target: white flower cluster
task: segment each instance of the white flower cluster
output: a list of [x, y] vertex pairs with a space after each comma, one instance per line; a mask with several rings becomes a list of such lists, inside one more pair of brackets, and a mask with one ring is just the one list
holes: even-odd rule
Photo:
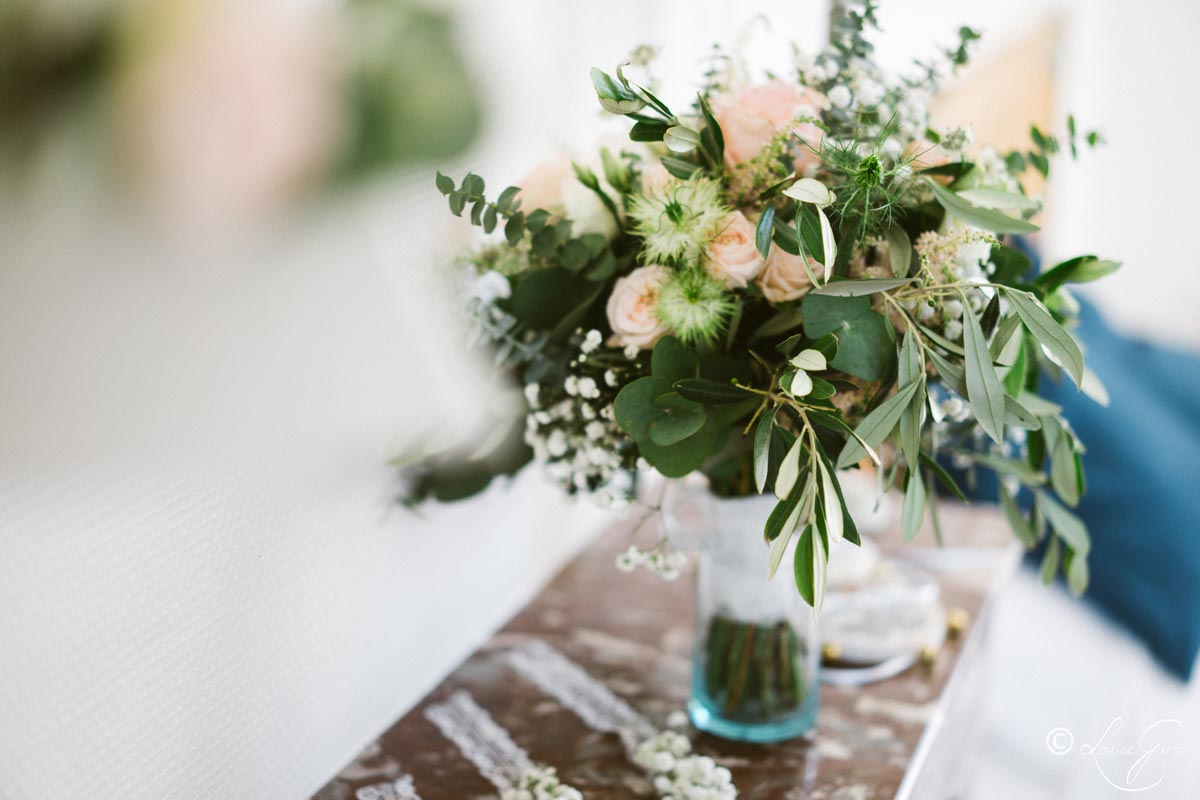
[[578, 790], [560, 782], [553, 767], [534, 767], [523, 771], [515, 786], [504, 790], [501, 794], [501, 800], [582, 800], [583, 796]]
[[1016, 177], [1012, 175], [1007, 164], [994, 147], [990, 146], [983, 146], [973, 160], [978, 174], [979, 184], [984, 187], [997, 189], [1016, 194], [1021, 193], [1021, 187]]
[[635, 545], [631, 545], [617, 557], [615, 562], [618, 569], [623, 572], [631, 572], [639, 567], [643, 567], [669, 581], [676, 580], [680, 575], [682, 568], [687, 565], [688, 557], [684, 552], [672, 550], [666, 552], [661, 546], [648, 550], [642, 550]]
[[602, 338], [599, 331], [592, 330], [581, 336], [578, 358], [571, 365], [580, 371], [566, 374], [561, 384], [530, 383], [525, 386], [525, 397], [530, 410], [526, 418], [525, 442], [533, 449], [535, 459], [544, 466], [546, 473], [570, 493], [588, 492], [604, 507], [624, 505], [627, 494], [627, 477], [634, 464], [633, 448], [627, 436], [614, 419], [612, 401], [621, 383], [613, 369], [593, 364], [588, 357], [601, 347]]
[[737, 791], [732, 782], [729, 770], [718, 766], [711, 757], [691, 755], [691, 743], [683, 734], [673, 731], [664, 731], [641, 743], [634, 754], [634, 762], [652, 774], [654, 788], [663, 800], [731, 800], [737, 797]]
[[[881, 142], [881, 152], [893, 161], [899, 161], [910, 144], [923, 138], [929, 122], [927, 92], [920, 88], [916, 88], [888, 73], [869, 59], [853, 58], [843, 66], [834, 55], [827, 53], [815, 58], [798, 51], [795, 62], [803, 84], [823, 90], [834, 112], [846, 115], [860, 138], [865, 141], [881, 133], [885, 126], [890, 126], [890, 135]], [[878, 124], [870, 125], [864, 122], [864, 112], [873, 112]]]

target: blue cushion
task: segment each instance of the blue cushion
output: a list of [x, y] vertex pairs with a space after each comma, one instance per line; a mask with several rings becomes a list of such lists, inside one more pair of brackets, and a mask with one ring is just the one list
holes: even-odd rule
[[1091, 579], [1085, 597], [1139, 637], [1169, 672], [1188, 681], [1200, 649], [1200, 485], [1200, 360], [1195, 356], [1121, 335], [1107, 325], [1094, 307], [1084, 302], [1078, 335], [1086, 350], [1087, 365], [1102, 379], [1111, 397], [1110, 408], [1101, 407], [1077, 391], [1069, 380], [1042, 388], [1041, 393], [1063, 406], [1065, 415], [1087, 450], [1083, 458], [1089, 487], [1076, 512], [1088, 525], [1093, 544], [1089, 560]]

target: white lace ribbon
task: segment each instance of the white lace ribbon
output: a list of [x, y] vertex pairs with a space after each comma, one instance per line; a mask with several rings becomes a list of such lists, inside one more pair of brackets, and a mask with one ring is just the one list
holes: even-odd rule
[[584, 669], [544, 641], [532, 640], [515, 647], [506, 654], [507, 664], [575, 714], [588, 726], [598, 731], [617, 733], [631, 760], [649, 774], [659, 795], [674, 800], [689, 800], [694, 797], [728, 800], [737, 796], [728, 770], [719, 766], [709, 757], [691, 755], [691, 743], [684, 735], [673, 731], [659, 731], [653, 724]]
[[575, 714], [587, 725], [596, 730], [617, 734], [631, 757], [641, 742], [656, 735], [658, 731], [652, 723], [585, 670], [544, 641], [534, 640], [516, 646], [505, 657], [511, 667]]
[[355, 795], [356, 800], [422, 800], [414, 787], [412, 776], [405, 774], [392, 781], [378, 783], [358, 788]]
[[460, 689], [452, 693], [445, 701], [427, 707], [424, 714], [499, 791], [503, 800], [515, 797], [529, 797], [539, 800], [563, 799], [576, 800], [582, 796], [578, 791], [558, 781], [553, 769], [536, 764], [524, 750], [514, 742], [508, 732], [502, 727], [477, 703], [469, 692]]
[[509, 734], [477, 703], [469, 692], [460, 689], [452, 693], [446, 701], [427, 707], [424, 714], [478, 769], [480, 773], [502, 791], [511, 787], [521, 773], [534, 766], [528, 754], [514, 742]]

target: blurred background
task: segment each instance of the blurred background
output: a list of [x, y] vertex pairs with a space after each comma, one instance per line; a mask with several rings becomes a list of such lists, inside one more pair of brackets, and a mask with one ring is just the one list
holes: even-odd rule
[[[587, 69], [612, 67], [642, 43], [662, 48], [656, 70], [672, 103], [697, 83], [712, 42], [750, 48], [753, 64], [786, 68], [789, 40], [815, 51], [826, 39], [829, 5], [815, 0], [607, 0], [444, 0], [7, 0], [0, 13], [0, 798], [308, 797], [522, 604], [610, 518], [584, 503], [569, 505], [534, 473], [462, 505], [399, 510], [390, 459], [429, 428], [471, 431], [490, 401], [486, 380], [466, 355], [445, 267], [470, 235], [433, 187], [434, 169], [458, 176], [471, 169], [504, 186], [556, 151], [579, 152], [616, 127], [596, 106]], [[977, 140], [1012, 146], [1026, 139], [1028, 122], [1057, 131], [1068, 112], [1104, 133], [1107, 147], [1054, 165], [1038, 247], [1050, 262], [1085, 251], [1125, 262], [1124, 270], [1084, 291], [1120, 331], [1200, 352], [1200, 274], [1189, 257], [1200, 163], [1189, 152], [1200, 118], [1192, 76], [1200, 70], [1200, 6], [1186, 0], [953, 0], [893, 0], [881, 9], [880, 58], [899, 69], [968, 24], [985, 33], [974, 63], [940, 102], [940, 121], [974, 121]], [[1124, 714], [1149, 721], [1186, 710], [1200, 727], [1196, 689], [1165, 675], [1133, 639], [1064, 595], [1031, 586], [1014, 590], [996, 619], [996, 676], [979, 797], [1096, 797], [1045, 753], [1044, 733], [1058, 723]]]

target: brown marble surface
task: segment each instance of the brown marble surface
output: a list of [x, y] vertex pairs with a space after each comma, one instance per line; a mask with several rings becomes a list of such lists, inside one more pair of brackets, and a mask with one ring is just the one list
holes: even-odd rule
[[[576, 716], [511, 669], [502, 656], [514, 644], [538, 637], [561, 651], [662, 728], [669, 713], [683, 709], [688, 695], [694, 597], [691, 574], [669, 583], [643, 571], [623, 575], [612, 566], [615, 554], [628, 544], [628, 527], [619, 527], [605, 534], [569, 565], [533, 601], [316, 796], [321, 800], [353, 799], [358, 788], [409, 774], [422, 800], [463, 800], [496, 796], [496, 790], [421, 713], [425, 707], [465, 688], [536, 762], [556, 767], [561, 779], [592, 799], [653, 797], [644, 774], [628, 760], [617, 736], [589, 730]], [[741, 799], [750, 800], [872, 800], [896, 797], [927, 799], [954, 795], [974, 717], [972, 701], [979, 695], [989, 598], [1008, 577], [1017, 560], [1007, 529], [993, 508], [946, 508], [942, 523], [955, 545], [936, 549], [926, 533], [900, 553], [934, 572], [941, 584], [945, 606], [965, 610], [971, 619], [964, 635], [948, 641], [932, 666], [919, 665], [891, 679], [857, 689], [823, 685], [816, 732], [805, 739], [773, 745], [738, 744], [689, 730], [696, 752], [709, 755], [731, 770]]]

